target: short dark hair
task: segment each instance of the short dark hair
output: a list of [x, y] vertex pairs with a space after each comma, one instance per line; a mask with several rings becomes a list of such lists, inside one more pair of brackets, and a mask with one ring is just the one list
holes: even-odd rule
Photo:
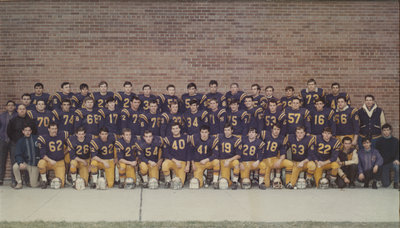
[[153, 99], [149, 101], [149, 104], [157, 104], [158, 106], [158, 104], [157, 100]]
[[115, 98], [111, 96], [112, 97], [108, 97], [106, 100], [106, 104], [108, 104], [110, 102], [115, 102]]
[[124, 88], [127, 84], [128, 85], [132, 86], [132, 83], [129, 81], [125, 81], [123, 85]]
[[336, 82], [335, 82], [331, 84], [331, 88], [333, 88], [333, 86], [338, 86], [340, 89], [340, 84]]
[[214, 85], [218, 86], [218, 82], [215, 80], [211, 80], [210, 79], [209, 86]]
[[23, 130], [25, 130], [25, 128], [30, 128], [32, 131], [32, 127], [30, 125], [26, 124], [23, 125]]
[[294, 91], [294, 87], [292, 86], [286, 86], [285, 89], [285, 91], [291, 90]]
[[253, 127], [250, 127], [248, 131], [249, 132], [253, 132], [253, 130], [256, 134], [257, 133], [257, 129]]
[[108, 88], [108, 83], [105, 81], [100, 81], [98, 85], [99, 88], [101, 85], [106, 85]]
[[196, 90], [197, 88], [196, 84], [192, 82], [193, 83], [189, 83], [187, 86], [187, 89], [194, 87]]
[[225, 123], [224, 125], [224, 129], [227, 128], [231, 128], [231, 130], [233, 130], [233, 126], [229, 123]]
[[81, 90], [85, 89], [89, 89], [89, 88], [88, 84], [84, 83], [82, 83], [82, 85], [81, 83], [79, 87], [80, 89]]
[[61, 105], [63, 103], [69, 103], [71, 106], [72, 103], [70, 99], [66, 98], [62, 99]]
[[261, 89], [260, 85], [258, 84], [253, 84], [252, 83], [251, 88], [256, 87], [257, 87], [257, 90], [260, 91]]
[[46, 106], [46, 103], [44, 99], [39, 99], [36, 101], [36, 106], [39, 102], [43, 102]]
[[277, 106], [278, 102], [276, 99], [272, 99], [269, 101], [269, 105], [271, 103], [275, 103]]
[[237, 85], [235, 86], [239, 87], [239, 84], [235, 82], [233, 83], [231, 83], [230, 87], [232, 87], [233, 85]]
[[342, 143], [344, 143], [346, 141], [350, 141], [351, 143], [352, 139], [349, 137], [347, 136], [342, 139]]
[[21, 98], [28, 96], [31, 100], [31, 94], [27, 93], [23, 93], [25, 94], [22, 94]]
[[151, 86], [149, 84], [145, 84], [144, 86], [143, 84], [142, 90], [143, 90], [147, 87], [149, 87], [151, 90]]
[[208, 130], [206, 131], [210, 132], [210, 127], [208, 125], [204, 125], [200, 127], [200, 131], [203, 130]]
[[297, 100], [300, 102], [301, 102], [301, 100], [298, 96], [294, 96], [292, 99], [292, 101]]
[[296, 128], [296, 132], [298, 130], [303, 130], [305, 133], [305, 127], [303, 126], [297, 126]]
[[312, 78], [308, 80], [307, 83], [307, 84], [312, 83], [316, 84], [316, 80]]
[[127, 128], [123, 128], [122, 130], [122, 134], [126, 133], [127, 132], [132, 132], [131, 129]]
[[175, 126], [179, 126], [180, 129], [182, 129], [181, 125], [178, 123], [176, 122], [171, 125], [171, 129]]
[[147, 129], [148, 130], [145, 130], [143, 135], [151, 133], [152, 135], [153, 133], [153, 132]]
[[81, 126], [79, 127], [75, 130], [75, 134], [76, 133], [83, 131], [85, 134], [86, 132], [86, 131], [85, 127]]
[[273, 90], [271, 91], [274, 91], [274, 87], [272, 85], [268, 85], [267, 87], [266, 85], [265, 91], [270, 88]]
[[175, 85], [171, 84], [169, 84], [168, 86], [167, 84], [166, 90], [168, 90], [170, 88], [175, 88]]
[[237, 99], [232, 99], [230, 103], [228, 104], [230, 105], [235, 104], [239, 104], [239, 100]]
[[9, 103], [13, 103], [15, 105], [17, 104], [12, 100], [8, 100], [6, 103], [7, 106]]
[[280, 124], [278, 123], [276, 123], [272, 125], [272, 129], [275, 127], [279, 128], [281, 130], [282, 129]]
[[369, 94], [367, 94], [366, 96], [365, 94], [365, 98], [364, 96], [365, 100], [369, 97], [370, 98], [372, 98], [372, 100], [375, 100], [375, 97], [373, 95]]
[[325, 100], [321, 97], [318, 97], [318, 98], [314, 100], [315, 105], [317, 102], [323, 102], [321, 103], [325, 104]]
[[339, 99], [343, 99], [346, 103], [347, 100], [345, 96], [340, 96], [337, 98], [337, 102]]
[[70, 82], [65, 82], [61, 83], [61, 88], [64, 88], [64, 86], [69, 85], [70, 85]]
[[51, 123], [50, 121], [48, 128], [52, 128], [50, 127], [55, 126], [58, 128], [58, 127], [57, 123], [52, 121]]
[[323, 132], [327, 132], [332, 133], [332, 129], [329, 127], [325, 127], [324, 129], [323, 127]]
[[139, 100], [140, 102], [140, 98], [137, 96], [132, 96], [131, 101], [130, 99], [131, 102], [135, 100]]
[[194, 104], [198, 105], [200, 103], [196, 100], [198, 99], [192, 99], [192, 101], [191, 99], [189, 103], [190, 105]]
[[247, 99], [251, 99], [253, 102], [253, 97], [249, 95], [247, 97], [246, 95], [244, 99], [246, 100]]
[[108, 133], [109, 131], [107, 127], [101, 127], [99, 130], [99, 134], [103, 132], [104, 132]]
[[39, 87], [41, 87], [43, 90], [44, 86], [42, 83], [39, 82], [34, 84], [34, 88]]
[[386, 123], [381, 127], [382, 130], [388, 128], [391, 130], [392, 130], [392, 126], [390, 124]]
[[178, 102], [175, 100], [171, 100], [173, 101], [169, 102], [168, 106], [171, 107], [173, 106], [171, 105], [178, 105], [179, 106]]
[[368, 141], [371, 142], [371, 139], [368, 137], [364, 137], [366, 138], [362, 138], [361, 142], [362, 140], [362, 144]]

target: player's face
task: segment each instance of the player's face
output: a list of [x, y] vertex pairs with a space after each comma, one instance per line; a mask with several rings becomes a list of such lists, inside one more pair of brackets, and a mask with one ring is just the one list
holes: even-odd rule
[[216, 110], [218, 108], [218, 104], [215, 100], [211, 100], [209, 103], [210, 107], [212, 110]]
[[365, 100], [365, 103], [368, 108], [371, 108], [375, 103], [375, 102], [371, 97], [367, 97]]
[[174, 136], [178, 136], [180, 133], [180, 127], [178, 126], [173, 126], [171, 129], [171, 131], [173, 135]]
[[322, 111], [324, 106], [324, 103], [320, 101], [316, 102], [318, 103], [315, 103], [316, 110], [318, 111]]
[[67, 94], [71, 92], [71, 89], [70, 84], [67, 84], [63, 86], [62, 91], [64, 94]]
[[170, 111], [172, 114], [176, 114], [178, 111], [178, 104], [172, 104], [170, 108]]
[[231, 105], [230, 103], [230, 107], [233, 112], [234, 112], [238, 111], [238, 104], [236, 103], [232, 103]]
[[125, 132], [124, 132], [122, 136], [123, 138], [126, 142], [130, 142], [131, 140], [131, 132], [129, 131]]
[[345, 99], [338, 99], [337, 104], [339, 109], [341, 109], [345, 108], [347, 104], [346, 103], [344, 100]]
[[69, 112], [71, 106], [69, 102], [63, 102], [61, 106], [62, 110], [62, 111], [67, 112]]
[[265, 94], [268, 98], [269, 97], [273, 96], [273, 89], [272, 88], [268, 88], [265, 90]]
[[132, 91], [132, 86], [130, 85], [125, 85], [124, 87], [124, 91], [126, 94], [130, 94]]
[[352, 144], [351, 140], [346, 140], [343, 142], [343, 146], [344, 150], [348, 151], [352, 146], [351, 142]]
[[79, 141], [83, 141], [85, 137], [86, 136], [85, 131], [78, 131], [76, 134], [77, 138]]
[[296, 110], [300, 108], [300, 101], [296, 99], [295, 98], [292, 102], [292, 108]]
[[92, 109], [94, 105], [94, 104], [93, 100], [87, 100], [85, 103], [85, 107], [89, 109]]
[[307, 84], [307, 87], [309, 91], [314, 91], [316, 87], [316, 84], [313, 82], [311, 82]]
[[171, 96], [174, 96], [175, 94], [175, 88], [173, 87], [169, 87], [167, 90], [167, 94]]
[[209, 136], [209, 131], [204, 129], [200, 131], [201, 139], [203, 140], [207, 140]]
[[280, 133], [280, 128], [276, 126], [274, 126], [272, 130], [272, 134], [274, 137], [278, 137]]
[[26, 105], [24, 106], [29, 106], [31, 102], [31, 98], [29, 96], [25, 96], [23, 97], [22, 98], [22, 104]]
[[143, 90], [144, 95], [149, 96], [151, 93], [151, 88], [149, 87], [145, 87]]
[[275, 103], [269, 103], [269, 110], [273, 113], [275, 113], [277, 109], [277, 104]]
[[147, 133], [145, 134], [144, 135], [144, 139], [147, 144], [150, 144], [152, 142], [153, 138], [153, 137], [152, 133]]
[[256, 137], [257, 136], [256, 131], [252, 130], [254, 131], [249, 131], [248, 136], [250, 140], [254, 140]]
[[302, 140], [305, 136], [305, 132], [302, 128], [301, 130], [296, 130], [296, 137], [298, 140]]
[[110, 110], [115, 110], [115, 102], [113, 101], [111, 101], [107, 103], [109, 111]]
[[104, 94], [105, 93], [107, 92], [108, 88], [106, 84], [103, 84], [99, 86], [99, 88], [100, 92]]
[[87, 95], [89, 91], [88, 88], [84, 88], [81, 90], [81, 94], [84, 96], [88, 96]]
[[192, 113], [194, 113], [198, 111], [198, 105], [196, 104], [192, 104], [191, 106], [190, 104], [190, 109]]
[[253, 106], [253, 102], [252, 99], [246, 98], [245, 101], [245, 105], [247, 108], [251, 108]]
[[43, 92], [43, 88], [41, 86], [37, 86], [33, 89], [35, 90], [35, 94], [37, 95], [41, 95]]
[[391, 132], [390, 128], [386, 128], [382, 129], [382, 135], [385, 137], [390, 137], [391, 136]]
[[210, 92], [212, 93], [216, 93], [218, 88], [218, 86], [214, 84], [213, 84], [209, 86]]
[[45, 103], [43, 101], [39, 101], [38, 103], [37, 101], [36, 107], [37, 111], [41, 111], [40, 112], [44, 111], [45, 107]]
[[108, 136], [108, 132], [101, 131], [103, 132], [100, 132], [99, 136], [102, 141], [105, 142], [107, 141]]
[[259, 91], [257, 86], [253, 86], [252, 88], [251, 86], [252, 95], [256, 96], [259, 95]]
[[323, 138], [325, 141], [329, 141], [331, 139], [332, 135], [332, 133], [331, 132], [323, 131], [322, 134]]
[[365, 150], [369, 150], [371, 147], [371, 142], [368, 140], [362, 143], [362, 144]]
[[230, 90], [232, 94], [236, 94], [239, 90], [239, 89], [237, 85], [231, 85]]
[[158, 106], [156, 103], [151, 103], [149, 106], [150, 112], [154, 114], [157, 112]]
[[191, 96], [195, 95], [197, 90], [196, 89], [195, 87], [192, 87], [188, 88], [188, 94]]
[[224, 129], [224, 133], [225, 137], [229, 138], [230, 137], [232, 136], [233, 130], [229, 127], [225, 128]]
[[25, 117], [26, 113], [26, 107], [23, 105], [19, 105], [17, 111], [18, 116], [23, 117]]
[[285, 93], [287, 97], [292, 97], [294, 93], [295, 92], [291, 89], [287, 89], [289, 90], [285, 90]]
[[9, 112], [14, 112], [16, 107], [15, 108], [15, 104], [11, 102], [9, 102], [6, 106], [6, 111]]
[[27, 128], [24, 128], [22, 132], [25, 137], [30, 137], [32, 132], [31, 128], [29, 127], [25, 127]]
[[334, 85], [334, 87], [333, 85], [331, 89], [333, 94], [338, 94], [340, 89], [338, 85]]
[[131, 103], [131, 107], [136, 110], [137, 109], [139, 108], [140, 104], [140, 100], [134, 99]]
[[50, 126], [48, 129], [49, 133], [49, 135], [53, 137], [57, 135], [58, 127], [53, 125], [54, 126]]

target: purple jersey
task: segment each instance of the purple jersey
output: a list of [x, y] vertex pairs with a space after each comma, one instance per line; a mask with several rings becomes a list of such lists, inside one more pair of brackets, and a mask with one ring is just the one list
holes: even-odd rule
[[281, 127], [280, 135], [285, 136], [286, 132], [287, 124], [287, 119], [286, 115], [284, 111], [278, 111], [278, 110], [274, 113], [273, 113], [268, 109], [266, 110], [265, 111], [263, 117], [263, 130], [264, 130], [270, 133], [272, 132], [272, 126], [276, 124], [279, 124]]
[[334, 114], [335, 112], [329, 108], [323, 108], [323, 110], [322, 111], [318, 111], [314, 109], [310, 111], [310, 118], [311, 134], [314, 135], [318, 135], [322, 134], [324, 128], [329, 126], [332, 130], [332, 134], [335, 135], [336, 131], [336, 125], [334, 119]]
[[163, 142], [162, 138], [158, 136], [155, 136], [150, 144], [146, 143], [145, 140], [142, 139], [136, 142], [136, 146], [138, 154], [139, 157], [141, 161], [147, 163], [150, 161], [156, 162], [156, 163], [161, 159], [162, 153]]
[[251, 161], [261, 161], [263, 160], [263, 156], [265, 144], [261, 139], [256, 138], [254, 141], [250, 142], [249, 138], [247, 137], [243, 137], [242, 144], [242, 148], [240, 161], [242, 162]]
[[280, 101], [280, 102], [282, 109], [286, 109], [287, 107], [291, 107], [292, 101], [294, 97], [294, 96], [289, 97], [285, 96], [281, 98]]
[[130, 108], [131, 107], [130, 103], [132, 98], [135, 96], [136, 96], [135, 93], [126, 94], [126, 93], [120, 91], [120, 92], [114, 94], [114, 97], [117, 101], [117, 107], [119, 110], [126, 109]]
[[75, 110], [75, 130], [79, 127], [84, 127], [86, 131], [86, 133], [94, 135], [98, 135], [99, 131], [99, 126], [101, 118], [101, 116], [97, 110], [95, 109], [91, 110], [91, 111], [85, 108], [81, 108], [83, 109], [79, 109]]
[[265, 144], [265, 149], [264, 153], [263, 158], [264, 159], [272, 157], [276, 157], [284, 155], [286, 155], [286, 151], [287, 137], [286, 137], [279, 135], [279, 136], [275, 138], [269, 133], [267, 131], [265, 135], [262, 135], [263, 140]]
[[190, 111], [190, 101], [194, 99], [196, 99], [197, 100], [199, 105], [199, 109], [204, 109], [204, 103], [206, 100], [206, 95], [201, 94], [199, 93], [192, 96], [191, 96], [187, 93], [186, 93], [182, 95], [182, 101], [184, 105], [183, 106], [183, 110], [180, 111], [183, 113]]
[[359, 133], [359, 122], [358, 111], [356, 108], [352, 108], [348, 106], [347, 106], [342, 110], [337, 109], [335, 113], [335, 117], [334, 117], [336, 124], [336, 134], [337, 136], [350, 135], [358, 135]]
[[53, 137], [48, 134], [44, 135], [40, 135], [38, 138], [38, 142], [40, 150], [40, 156], [42, 160], [44, 156], [46, 156], [52, 160], [59, 161], [64, 160], [64, 146], [66, 146], [66, 138], [68, 137], [68, 133], [64, 131], [59, 131], [56, 136]]
[[140, 116], [141, 112], [138, 110], [136, 110], [136, 111], [131, 108], [127, 109], [123, 109], [121, 112], [121, 128], [127, 128], [131, 129], [132, 135], [140, 135], [141, 131], [140, 120]]
[[160, 133], [162, 137], [171, 136], [172, 136], [171, 129], [172, 124], [175, 123], [179, 123], [179, 124], [181, 127], [181, 134], [183, 131], [184, 127], [183, 123], [183, 119], [182, 115], [178, 113], [174, 114], [172, 114], [168, 112], [169, 113], [163, 113], [161, 119], [161, 124]]
[[77, 157], [78, 157], [82, 159], [89, 159], [90, 157], [90, 141], [92, 140], [93, 136], [89, 134], [86, 134], [84, 139], [81, 143], [78, 139], [76, 135], [73, 135], [68, 138], [67, 141], [68, 148], [70, 156], [70, 159], [73, 160]]
[[193, 148], [191, 152], [189, 161], [190, 160], [195, 162], [199, 162], [204, 159], [209, 158], [210, 161], [217, 159], [218, 153], [218, 137], [213, 136], [209, 136], [207, 140], [203, 141], [201, 138], [200, 134], [196, 134], [191, 137], [192, 141], [191, 141]]
[[114, 93], [108, 91], [104, 95], [99, 92], [95, 92], [93, 93], [93, 97], [95, 101], [95, 107], [99, 109], [102, 108], [104, 108], [106, 104], [106, 100], [111, 97], [112, 98], [114, 97]]
[[106, 127], [109, 131], [109, 133], [118, 134], [122, 133], [121, 132], [121, 128], [119, 127], [121, 120], [121, 112], [118, 110], [114, 110], [112, 111], [108, 109], [104, 108], [103, 108], [98, 111], [101, 117], [100, 123], [100, 127]]
[[322, 161], [331, 160], [329, 161], [334, 162], [337, 160], [341, 144], [340, 143], [336, 138], [332, 137], [330, 139], [327, 143], [320, 134], [316, 138], [316, 144], [315, 142], [316, 147], [315, 150], [314, 157], [316, 161]]
[[245, 135], [248, 133], [248, 129], [250, 117], [248, 113], [247, 112], [242, 110], [239, 110], [235, 112], [229, 111], [227, 113], [227, 122], [231, 124], [233, 128], [233, 134], [238, 135]]
[[114, 152], [115, 148], [114, 143], [115, 145], [115, 137], [113, 134], [109, 134], [107, 138], [106, 142], [104, 142], [99, 138], [98, 138], [91, 140], [90, 144], [91, 156], [93, 158], [97, 156], [98, 157], [102, 159], [113, 159], [115, 156]]
[[72, 92], [68, 94], [65, 94], [61, 92], [55, 92], [57, 93], [50, 98], [51, 100], [50, 102], [52, 106], [52, 109], [59, 109], [61, 108], [61, 104], [62, 100], [66, 99], [70, 99], [71, 100], [74, 94]]
[[263, 95], [259, 95], [255, 97], [253, 95], [253, 101], [254, 107], [260, 107], [264, 109], [267, 105], [268, 101], [266, 97]]
[[257, 130], [257, 133], [260, 133], [263, 129], [263, 124], [264, 126], [263, 119], [263, 111], [264, 111], [262, 107], [254, 107], [251, 109], [246, 109], [246, 112], [249, 114], [250, 118], [249, 124], [248, 126], [249, 128], [253, 128]]
[[93, 95], [94, 94], [88, 93], [86, 96], [81, 94], [82, 93], [77, 93], [71, 98], [72, 106], [75, 110], [76, 109], [84, 108], [83, 101], [86, 97], [90, 97], [94, 98]]
[[244, 99], [247, 95], [242, 91], [238, 91], [236, 94], [232, 94], [232, 92], [230, 91], [225, 94], [225, 95], [227, 106], [227, 110], [231, 110], [230, 109], [229, 105], [232, 100], [238, 100], [239, 102], [239, 109], [243, 109], [245, 108], [244, 103]]
[[47, 109], [50, 109], [51, 108], [50, 101], [50, 95], [47, 93], [43, 93], [40, 95], [36, 95], [35, 93], [31, 93], [31, 103], [35, 105], [36, 105], [38, 100], [44, 100], [45, 104]]
[[204, 106], [209, 109], [209, 107], [208, 107], [210, 102], [213, 98], [217, 100], [218, 106], [220, 108], [226, 108], [227, 104], [226, 103], [225, 96], [222, 94], [218, 92], [214, 93], [207, 93], [206, 95], [206, 99], [204, 103]]
[[326, 107], [330, 107], [331, 109], [336, 110], [337, 108], [337, 98], [340, 97], [345, 97], [347, 104], [350, 105], [350, 97], [347, 93], [343, 92], [341, 92], [337, 95], [329, 94], [326, 96]]
[[298, 162], [300, 162], [306, 159], [310, 161], [316, 160], [314, 159], [315, 147], [315, 137], [311, 136], [305, 136], [302, 140], [298, 141], [295, 134], [291, 134], [287, 136], [288, 138], [287, 143], [287, 147], [291, 149], [292, 155], [292, 160]]
[[242, 147], [241, 138], [232, 135], [230, 138], [226, 138], [224, 134], [219, 134], [218, 137], [218, 159], [229, 159], [235, 156], [236, 155], [240, 155], [241, 153]]
[[325, 99], [325, 93], [323, 89], [321, 88], [315, 88], [315, 90], [314, 91], [310, 91], [307, 89], [302, 89], [301, 92], [301, 96], [303, 103], [303, 107], [309, 109], [307, 110], [312, 110], [314, 107], [315, 100], [319, 98]]
[[136, 159], [136, 153], [135, 155], [136, 149], [136, 140], [133, 138], [131, 138], [130, 142], [127, 142], [122, 138], [115, 141], [115, 147], [118, 160], [124, 159], [128, 161], [135, 161]]
[[206, 111], [199, 110], [195, 113], [193, 113], [189, 110], [183, 114], [183, 118], [185, 127], [185, 132], [190, 135], [192, 135], [200, 132], [200, 128], [204, 125], [207, 125], [208, 123], [208, 112]]
[[69, 112], [65, 112], [60, 109], [55, 109], [52, 111], [53, 117], [53, 122], [57, 123], [59, 131], [67, 131], [71, 136], [74, 132], [75, 114], [75, 112], [71, 110]]
[[286, 133], [289, 134], [295, 134], [295, 133], [297, 126], [304, 126], [306, 129], [306, 133], [311, 133], [310, 119], [309, 110], [302, 108], [295, 110], [290, 107], [288, 107], [285, 112], [287, 116], [287, 129]]
[[157, 113], [153, 114], [151, 112], [147, 111], [147, 112], [140, 114], [140, 118], [141, 134], [139, 135], [143, 135], [144, 133], [144, 131], [148, 130], [152, 132], [154, 134], [152, 135], [160, 136], [161, 124], [161, 114]]
[[209, 110], [209, 118], [210, 134], [212, 135], [216, 135], [224, 132], [224, 126], [227, 120], [227, 115], [225, 109], [219, 109], [215, 111]]
[[191, 149], [192, 151], [191, 142], [191, 136], [185, 134], [181, 134], [179, 137], [169, 136], [164, 138], [165, 145], [164, 146], [164, 152], [163, 157], [170, 160], [175, 159], [181, 161], [189, 161], [189, 156]]
[[36, 123], [38, 135], [44, 135], [48, 134], [48, 127], [50, 123], [53, 119], [53, 114], [52, 112], [48, 110], [44, 110], [43, 112], [40, 112], [35, 109], [36, 110], [29, 110], [27, 111], [27, 115], [32, 119], [36, 121]]
[[159, 96], [160, 104], [160, 108], [161, 112], [169, 112], [169, 104], [174, 101], [178, 103], [179, 109], [178, 113], [179, 112], [181, 112], [182, 106], [181, 102], [177, 96], [172, 96], [165, 94], [163, 94]]
[[148, 97], [143, 94], [139, 94], [138, 96], [141, 102], [139, 109], [139, 110], [144, 111], [148, 111], [149, 107], [151, 101], [156, 101], [158, 105], [159, 108], [160, 106], [160, 101], [158, 97], [152, 94]]

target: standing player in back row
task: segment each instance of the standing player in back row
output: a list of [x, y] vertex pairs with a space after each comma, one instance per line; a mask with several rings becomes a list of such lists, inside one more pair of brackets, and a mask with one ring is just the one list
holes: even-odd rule
[[[171, 131], [172, 127], [173, 124], [177, 123], [182, 127], [180, 128], [183, 129], [183, 119], [182, 115], [178, 112], [178, 102], [174, 101], [172, 101], [169, 105], [169, 112], [164, 112], [163, 114], [162, 112], [160, 133], [162, 137], [164, 137], [172, 135]], [[182, 133], [184, 132], [181, 130], [181, 134]]]
[[183, 114], [183, 118], [185, 126], [185, 131], [187, 134], [192, 135], [200, 132], [200, 128], [205, 125], [208, 124], [208, 112], [204, 110], [199, 110], [199, 105], [198, 101], [195, 99], [190, 101], [190, 109]]
[[35, 83], [34, 88], [35, 93], [31, 93], [31, 96], [32, 104], [36, 105], [38, 100], [44, 100], [46, 105], [47, 109], [50, 109], [50, 96], [48, 93], [44, 93], [43, 90], [44, 90], [44, 86], [42, 83], [38, 82], [39, 83]]
[[315, 100], [315, 107], [314, 109], [310, 111], [310, 116], [311, 134], [315, 136], [318, 135], [322, 134], [323, 129], [326, 127], [331, 127], [333, 136], [335, 136], [336, 132], [336, 124], [334, 120], [334, 114], [335, 114], [334, 110], [330, 109], [329, 107], [325, 107], [324, 100], [320, 98], [319, 98]]
[[190, 110], [190, 106], [191, 106], [190, 102], [194, 99], [198, 101], [198, 102], [199, 107], [197, 108], [201, 110], [204, 109], [204, 103], [206, 100], [206, 96], [197, 92], [197, 87], [195, 83], [189, 83], [187, 86], [187, 91], [189, 92], [182, 95], [183, 109], [179, 111], [181, 111], [181, 113], [184, 113]]
[[209, 103], [209, 118], [210, 134], [213, 135], [219, 135], [217, 134], [223, 133], [223, 129], [225, 124], [227, 120], [227, 114], [225, 109], [219, 107], [219, 105], [217, 99], [213, 98], [212, 98]]
[[69, 82], [63, 82], [61, 85], [61, 90], [60, 92], [56, 92], [56, 94], [52, 96], [51, 100], [52, 105], [52, 109], [59, 109], [61, 105], [62, 100], [65, 99], [72, 99], [73, 95], [73, 94], [71, 91], [71, 86]]
[[160, 106], [160, 102], [158, 97], [152, 94], [152, 90], [150, 85], [147, 84], [142, 87], [143, 94], [139, 94], [138, 96], [141, 102], [140, 108], [139, 108], [140, 110], [145, 112], [149, 110], [150, 102], [154, 100], [155, 101], [156, 101], [158, 106]]
[[261, 132], [263, 129], [263, 109], [260, 105], [260, 107], [255, 107], [254, 104], [253, 97], [251, 96], [246, 96], [245, 99], [245, 109], [249, 116], [249, 120], [248, 129], [253, 128], [257, 130], [257, 132]]
[[108, 83], [105, 81], [101, 81], [98, 86], [99, 86], [99, 92], [94, 92], [93, 95], [95, 102], [95, 106], [97, 109], [104, 108], [106, 104], [106, 100], [109, 98], [114, 96], [114, 93], [109, 91], [108, 90]]
[[116, 99], [117, 109], [119, 110], [126, 109], [130, 107], [130, 102], [134, 96], [137, 96], [131, 91], [133, 90], [132, 83], [128, 81], [125, 81], [123, 85], [123, 91], [118, 92], [114, 94], [114, 98]]
[[84, 108], [84, 102], [83, 102], [86, 97], [93, 97], [92, 93], [89, 92], [89, 87], [86, 83], [82, 83], [79, 88], [80, 90], [80, 92], [75, 94], [71, 99], [72, 105], [73, 108], [75, 109]]
[[291, 107], [292, 101], [294, 97], [294, 87], [290, 86], [287, 86], [285, 89], [285, 95], [287, 96], [281, 97], [280, 101], [281, 107], [283, 110], [287, 108], [287, 107]]
[[278, 104], [276, 100], [272, 99], [273, 100], [269, 101], [268, 107], [265, 111], [263, 115], [263, 130], [268, 132], [271, 133], [273, 125], [278, 124], [282, 128], [280, 132], [281, 137], [286, 135], [286, 133], [287, 117], [284, 111], [278, 110]]
[[84, 127], [87, 133], [90, 134], [94, 135], [98, 135], [99, 131], [99, 125], [101, 117], [96, 108], [94, 108], [94, 99], [91, 97], [86, 97], [84, 100], [84, 108], [78, 109], [75, 112], [75, 130], [80, 126]]
[[122, 128], [127, 128], [131, 129], [132, 133], [132, 135], [136, 136], [140, 135], [141, 131], [140, 119], [140, 115], [141, 113], [139, 109], [140, 105], [140, 100], [138, 97], [134, 96], [131, 101], [130, 104], [130, 108], [121, 110], [121, 125], [119, 125], [124, 127]]
[[252, 95], [251, 95], [253, 99], [254, 107], [258, 107], [265, 108], [268, 102], [265, 96], [260, 94], [261, 92], [261, 88], [259, 84], [253, 84], [251, 87]]
[[230, 109], [227, 113], [227, 118], [228, 118], [227, 122], [232, 126], [233, 130], [233, 134], [237, 136], [243, 136], [247, 135], [250, 117], [246, 111], [240, 110], [239, 109], [239, 101], [235, 99], [233, 99], [229, 105]]
[[159, 96], [160, 105], [161, 113], [167, 112], [169, 111], [169, 107], [172, 102], [176, 102], [178, 104], [178, 112], [182, 112], [179, 109], [182, 109], [181, 101], [180, 100], [176, 95], [176, 89], [174, 85], [171, 84], [166, 87], [167, 94], [163, 94]]
[[239, 89], [239, 84], [237, 83], [232, 83], [230, 86], [230, 91], [228, 91], [225, 95], [227, 107], [227, 111], [230, 110], [230, 106], [229, 106], [233, 100], [237, 100], [239, 105], [238, 109], [243, 109], [244, 107], [244, 99], [246, 95], [244, 92]]
[[151, 131], [155, 136], [160, 136], [161, 130], [161, 119], [162, 117], [158, 110], [158, 104], [156, 100], [151, 100], [149, 104], [149, 109], [140, 114], [140, 116], [141, 136], [147, 130]]
[[316, 87], [317, 82], [313, 79], [309, 79], [307, 82], [307, 88], [302, 90], [301, 91], [301, 95], [303, 102], [303, 107], [308, 108], [306, 109], [310, 110], [314, 109], [314, 101], [319, 98], [325, 99], [325, 93], [323, 89], [321, 88]]
[[334, 120], [335, 118], [336, 126], [336, 138], [340, 141], [342, 141], [345, 136], [350, 137], [352, 140], [352, 146], [356, 146], [358, 141], [359, 127], [359, 119], [357, 109], [349, 106], [347, 104], [345, 97], [341, 97], [337, 98], [338, 106], [336, 110]]
[[56, 122], [60, 131], [67, 131], [71, 136], [75, 131], [74, 127], [75, 119], [75, 113], [72, 109], [71, 100], [67, 99], [64, 99], [61, 104], [61, 109], [55, 109], [52, 111], [53, 117], [53, 122]]
[[217, 102], [219, 107], [221, 108], [225, 108], [227, 106], [226, 102], [225, 97], [222, 93], [218, 92], [218, 82], [215, 80], [211, 80], [209, 83], [209, 90], [210, 92], [206, 94], [206, 100], [204, 103], [205, 108], [210, 109], [209, 104], [211, 100], [212, 99], [216, 99]]
[[337, 98], [340, 97], [345, 97], [347, 104], [350, 105], [350, 96], [345, 92], [340, 92], [340, 84], [336, 82], [334, 83], [332, 83], [331, 88], [332, 93], [327, 95], [326, 96], [326, 107], [330, 107], [331, 109], [336, 110], [337, 108]]

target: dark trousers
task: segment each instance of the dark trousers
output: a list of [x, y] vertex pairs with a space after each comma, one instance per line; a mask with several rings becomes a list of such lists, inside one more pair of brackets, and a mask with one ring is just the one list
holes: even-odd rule
[[[7, 142], [3, 140], [0, 140], [0, 181], [3, 181], [5, 176], [6, 165], [9, 154], [10, 154], [10, 158], [12, 165], [15, 161], [15, 155], [14, 157], [11, 151], [12, 148], [11, 147], [12, 143], [11, 142]], [[13, 172], [11, 167], [11, 176]]]
[[[354, 164], [352, 165], [346, 166], [342, 166], [341, 168], [347, 177], [350, 181], [350, 184], [354, 184], [355, 179], [356, 181], [358, 170], [358, 166]], [[337, 184], [339, 188], [345, 188], [347, 184], [343, 181], [345, 180], [339, 177], [338, 179], [337, 177]]]
[[385, 164], [382, 166], [381, 173], [381, 178], [383, 186], [384, 187], [388, 187], [391, 183], [390, 172], [393, 168], [394, 172], [394, 183], [398, 183], [399, 181], [399, 165], [396, 165], [391, 162], [392, 163]]
[[375, 180], [373, 181], [379, 180], [380, 176], [379, 173], [380, 175], [380, 168], [382, 167], [379, 167], [377, 173], [373, 173], [373, 169], [367, 170], [363, 172], [364, 176], [365, 177], [363, 181], [359, 180], [359, 181], [365, 183], [363, 184], [368, 185], [371, 180]]

